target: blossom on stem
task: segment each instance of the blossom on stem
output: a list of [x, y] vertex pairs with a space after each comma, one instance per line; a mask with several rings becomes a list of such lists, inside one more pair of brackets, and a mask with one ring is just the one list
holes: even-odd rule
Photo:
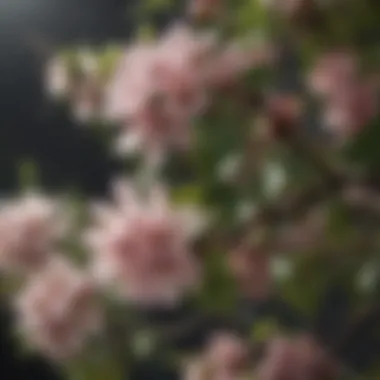
[[231, 333], [219, 333], [212, 337], [200, 359], [191, 363], [185, 370], [184, 377], [185, 380], [232, 380], [239, 379], [244, 373], [247, 367], [248, 349], [242, 340], [237, 336]]
[[331, 51], [333, 52], [326, 53], [319, 57], [309, 74], [308, 83], [310, 90], [317, 95], [326, 97], [341, 91], [351, 83], [357, 79], [358, 73], [358, 64], [356, 56], [348, 52], [340, 51]]
[[189, 127], [192, 117], [203, 109], [207, 95], [204, 83], [205, 66], [207, 58], [215, 43], [213, 38], [207, 35], [198, 35], [185, 26], [176, 26], [163, 35], [156, 43], [145, 43], [137, 44], [129, 48], [121, 60], [119, 67], [109, 86], [106, 102], [106, 108], [108, 116], [123, 123], [126, 133], [131, 132], [134, 136], [138, 134], [144, 150], [148, 151], [188, 146]]
[[32, 347], [57, 360], [67, 359], [79, 353], [89, 335], [98, 331], [101, 325], [101, 312], [96, 300], [95, 289], [88, 276], [83, 273], [69, 263], [55, 256], [44, 268], [31, 278], [19, 295], [16, 301], [16, 308], [20, 330]]
[[64, 234], [67, 228], [67, 220], [58, 203], [41, 195], [30, 193], [21, 198], [5, 202], [0, 209], [0, 269], [7, 271], [17, 271], [27, 272], [32, 271], [45, 262], [54, 246]]
[[[122, 123], [121, 142], [118, 146], [122, 148], [136, 147], [136, 141], [144, 152], [152, 155], [172, 149], [188, 149], [191, 144], [191, 126], [195, 117], [202, 113], [211, 101], [211, 92], [235, 84], [249, 69], [267, 64], [271, 59], [272, 53], [267, 46], [252, 44], [248, 46], [235, 42], [228, 44], [223, 48], [219, 47], [214, 34], [196, 33], [187, 26], [178, 25], [171, 28], [155, 42], [144, 42], [131, 46], [126, 52], [121, 60], [118, 68], [108, 87], [106, 98], [106, 113], [109, 118]], [[128, 142], [128, 135], [134, 143]]]
[[324, 112], [324, 122], [329, 131], [333, 133], [333, 135], [340, 136], [344, 138], [355, 134], [368, 124], [375, 116], [378, 111], [376, 95], [373, 86], [367, 83], [354, 83], [344, 87], [341, 91], [337, 92], [328, 99]]
[[145, 197], [127, 183], [119, 182], [114, 187], [115, 204], [106, 206], [96, 205], [94, 214], [95, 218], [94, 224], [84, 236], [92, 254], [93, 269], [96, 278], [101, 284], [114, 286], [121, 296], [133, 303], [145, 306], [152, 306], [171, 305], [177, 302], [186, 291], [196, 285], [198, 277], [198, 271], [197, 264], [190, 249], [194, 224], [186, 222], [185, 218], [180, 211], [172, 208], [163, 189], [155, 188]]
[[323, 350], [311, 337], [305, 336], [301, 336], [293, 339], [281, 338], [276, 338], [269, 343], [266, 354], [257, 369], [257, 380], [306, 380], [334, 379], [337, 373], [337, 368], [332, 361]]
[[335, 136], [344, 139], [360, 131], [364, 126], [370, 122], [377, 112], [376, 86], [360, 76], [359, 68], [356, 56], [347, 52], [337, 51], [333, 51], [322, 56], [315, 64], [309, 76], [309, 86], [312, 92], [322, 97], [324, 103], [323, 118], [324, 126]]

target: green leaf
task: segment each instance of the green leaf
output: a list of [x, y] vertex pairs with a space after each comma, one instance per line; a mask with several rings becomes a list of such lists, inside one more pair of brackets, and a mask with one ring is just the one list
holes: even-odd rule
[[283, 282], [280, 289], [286, 301], [309, 316], [313, 316], [316, 311], [319, 300], [329, 283], [329, 270], [330, 266], [328, 260], [318, 254], [312, 255], [305, 252], [303, 256], [298, 256], [294, 263], [294, 270], [293, 274], [288, 281]]
[[[256, 67], [249, 71], [245, 74], [243, 79], [245, 87], [252, 90], [253, 91], [259, 91], [257, 90], [265, 87], [263, 86], [267, 86], [272, 78], [273, 78], [273, 74], [272, 69], [266, 66], [262, 66], [264, 67]], [[251, 48], [249, 46], [245, 48], [247, 49]]]
[[236, 10], [236, 14], [235, 19], [237, 20], [237, 24], [238, 28], [241, 33], [245, 33], [248, 31], [252, 31], [252, 28], [259, 28], [265, 30], [268, 26], [268, 13], [266, 7], [263, 5], [261, 0], [246, 0], [248, 1], [241, 2], [241, 6]]
[[264, 342], [268, 340], [274, 336], [278, 334], [279, 330], [278, 322], [273, 318], [264, 318], [266, 319], [259, 320], [255, 322], [251, 332], [251, 338], [255, 343], [260, 342]]
[[210, 312], [229, 312], [234, 308], [237, 297], [237, 291], [235, 282], [230, 272], [223, 253], [218, 252], [207, 254], [204, 260], [204, 281], [202, 289], [200, 293], [200, 303], [201, 307]]
[[197, 184], [192, 184], [188, 185], [180, 186], [173, 189], [172, 194], [172, 199], [174, 203], [181, 204], [191, 204], [198, 205], [203, 203], [204, 198], [203, 193], [203, 189]]
[[249, 132], [249, 121], [246, 113], [242, 112], [240, 102], [220, 97], [216, 102], [214, 111], [213, 109], [199, 121], [195, 129], [197, 147], [192, 158], [197, 176], [198, 180], [204, 191], [204, 201], [217, 210], [221, 217], [221, 222], [229, 224], [233, 222], [236, 209], [236, 199], [238, 198], [240, 190], [233, 184], [226, 183], [220, 176], [220, 165], [228, 157], [241, 150], [246, 144], [246, 139]]
[[114, 45], [108, 45], [104, 50], [100, 57], [100, 73], [101, 77], [106, 79], [110, 77], [114, 71], [115, 68], [122, 54], [122, 47]]
[[125, 363], [117, 363], [111, 353], [105, 351], [106, 349], [90, 351], [81, 357], [70, 363], [66, 367], [67, 379], [70, 380], [125, 380], [125, 376], [127, 368], [124, 368]]
[[368, 125], [356, 138], [347, 148], [346, 153], [349, 158], [353, 160], [367, 168], [371, 170], [376, 170], [380, 162], [380, 151], [379, 147], [380, 137], [380, 117]]
[[137, 34], [138, 38], [139, 39], [145, 41], [151, 41], [155, 39], [156, 35], [156, 31], [154, 27], [154, 26], [149, 23], [143, 23], [139, 26]]
[[286, 187], [287, 183], [287, 174], [283, 166], [280, 162], [271, 162], [269, 161], [264, 164], [263, 171], [263, 179], [262, 177], [263, 185], [263, 195], [269, 200], [275, 199], [279, 197]]
[[30, 159], [26, 159], [19, 164], [19, 183], [21, 188], [25, 190], [31, 189], [38, 187], [40, 181], [40, 177], [38, 167], [36, 163], [32, 160]]
[[290, 280], [294, 273], [294, 264], [292, 260], [284, 255], [279, 255], [272, 258], [271, 263], [271, 272], [274, 279], [278, 284], [280, 284]]
[[377, 285], [378, 285], [380, 264], [378, 259], [373, 259], [364, 264], [357, 274], [356, 282], [357, 288], [361, 294], [371, 293], [375, 292]]
[[132, 350], [135, 357], [141, 358], [145, 358], [149, 356], [156, 348], [157, 338], [153, 331], [149, 331], [139, 330], [135, 335], [132, 344]]

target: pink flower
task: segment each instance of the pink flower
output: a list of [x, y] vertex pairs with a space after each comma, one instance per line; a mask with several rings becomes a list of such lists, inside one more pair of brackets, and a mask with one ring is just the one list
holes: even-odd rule
[[356, 80], [358, 73], [358, 68], [357, 61], [355, 56], [347, 52], [334, 51], [326, 54], [319, 58], [309, 75], [309, 86], [312, 91], [318, 95], [325, 96], [330, 96], [334, 94], [338, 91], [339, 92], [354, 81]]
[[127, 299], [138, 304], [151, 305], [171, 304], [176, 302], [184, 293], [195, 285], [197, 278], [197, 266], [189, 247], [192, 237], [193, 228], [185, 222], [184, 217], [179, 210], [175, 210], [170, 206], [166, 195], [162, 190], [154, 189], [146, 196], [137, 193], [137, 190], [125, 183], [118, 183], [115, 187], [115, 204], [107, 206], [96, 206], [95, 223], [86, 235], [86, 240], [93, 254], [93, 267], [96, 278], [105, 285], [114, 285], [121, 295]]
[[248, 350], [246, 346], [240, 338], [231, 333], [221, 333], [213, 336], [208, 345], [205, 356], [209, 364], [216, 369], [222, 372], [231, 373], [235, 372], [241, 369], [244, 365], [248, 355]]
[[283, 338], [278, 338], [270, 342], [266, 355], [258, 368], [257, 375], [258, 380], [306, 380], [334, 379], [336, 375], [337, 370], [330, 359], [316, 343], [311, 338], [301, 336], [292, 340]]
[[229, 260], [229, 265], [234, 275], [241, 290], [245, 296], [256, 299], [262, 299], [268, 297], [272, 289], [272, 279], [270, 269], [270, 258], [268, 254], [261, 252], [256, 252], [243, 246], [230, 253], [228, 260]]
[[378, 111], [377, 106], [377, 101], [375, 92], [371, 84], [363, 83], [354, 83], [346, 86], [329, 98], [324, 111], [324, 119], [327, 129], [337, 136], [345, 138], [359, 131], [369, 123], [376, 115]]
[[95, 299], [94, 289], [89, 278], [67, 262], [55, 257], [43, 269], [30, 279], [25, 288], [19, 295], [16, 301], [16, 309], [18, 313], [20, 330], [25, 336], [30, 344], [47, 355], [56, 359], [65, 359], [78, 353], [83, 347], [86, 338], [100, 328], [100, 311]]
[[67, 221], [66, 216], [58, 203], [37, 194], [28, 194], [22, 198], [5, 202], [0, 212], [0, 268], [9, 271], [29, 271], [44, 263], [56, 243], [63, 235], [67, 227]]
[[325, 108], [323, 114], [323, 118], [326, 128], [336, 136], [344, 139], [359, 131], [363, 127], [376, 115], [377, 111], [376, 102], [376, 86], [362, 79], [359, 74], [357, 59], [354, 55], [344, 52], [337, 51], [325, 55], [317, 62], [310, 75], [309, 82], [311, 90], [317, 94], [322, 96], [325, 103]]
[[172, 102], [173, 107], [186, 110], [191, 114], [196, 114], [200, 112], [205, 104], [207, 89], [205, 85], [206, 76], [207, 72], [205, 70], [216, 49], [216, 40], [214, 34], [197, 34], [190, 29], [184, 26], [179, 25], [174, 27], [161, 37], [158, 47], [159, 56], [158, 57], [155, 75], [157, 76], [159, 88], [162, 93], [167, 95], [168, 100]]
[[120, 140], [117, 144], [121, 153], [127, 153], [131, 147], [140, 149], [153, 156], [159, 155], [171, 149], [188, 149], [191, 142], [191, 126], [194, 118], [201, 114], [210, 103], [212, 90], [234, 84], [245, 73], [252, 68], [266, 64], [272, 59], [268, 46], [244, 46], [236, 42], [223, 49], [218, 48], [214, 34], [200, 34], [183, 25], [176, 25], [163, 34], [155, 43], [140, 43], [127, 50], [120, 63], [119, 67], [108, 88], [106, 99], [106, 112], [108, 117], [123, 124]]
[[[190, 128], [188, 116], [176, 110], [164, 101], [150, 99], [140, 111], [136, 112], [134, 119], [135, 124], [131, 125], [128, 130], [126, 130], [121, 133], [117, 142], [118, 152], [122, 154], [128, 154], [131, 150], [131, 146], [134, 147], [148, 149], [148, 153], [153, 157], [159, 157], [163, 154], [166, 147], [174, 146], [180, 149], [185, 149], [189, 146], [190, 140]], [[135, 142], [137, 146], [132, 145]]]
[[[214, 45], [214, 40], [208, 36], [194, 34], [190, 29], [183, 26], [176, 26], [163, 35], [155, 44], [147, 43], [136, 45], [127, 50], [113, 79], [110, 84], [107, 97], [106, 106], [108, 116], [124, 123], [124, 127], [135, 139], [138, 134], [142, 149], [148, 152], [188, 146], [189, 142], [189, 128], [193, 117], [201, 112], [206, 102], [205, 73], [204, 66], [208, 56]], [[123, 132], [123, 140], [127, 136]]]
[[186, 368], [184, 376], [185, 380], [235, 380], [240, 378], [244, 373], [247, 367], [248, 351], [247, 347], [241, 339], [233, 334], [229, 333], [219, 333], [210, 339], [210, 341], [200, 359], [200, 360], [193, 362]]
[[153, 85], [154, 81], [153, 70], [153, 64], [156, 52], [154, 45], [147, 43], [142, 43], [131, 47], [127, 49], [111, 82], [108, 91], [107, 106], [108, 116], [117, 120], [122, 120], [126, 121], [134, 115], [136, 111], [143, 107], [146, 101], [151, 97], [154, 92]]

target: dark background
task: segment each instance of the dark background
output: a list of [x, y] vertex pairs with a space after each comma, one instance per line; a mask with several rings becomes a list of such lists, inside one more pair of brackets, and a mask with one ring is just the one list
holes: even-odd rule
[[42, 184], [47, 187], [57, 187], [76, 186], [88, 193], [95, 193], [104, 191], [108, 179], [117, 168], [117, 163], [108, 157], [105, 145], [89, 131], [84, 128], [80, 128], [71, 120], [66, 110], [61, 107], [50, 104], [44, 96], [42, 84], [43, 65], [45, 58], [44, 50], [67, 44], [76, 43], [97, 44], [111, 40], [126, 38], [133, 28], [133, 20], [129, 20], [126, 0], [0, 0], [0, 141], [1, 147], [0, 172], [0, 191], [7, 192], [18, 186], [18, 167], [23, 160], [33, 160], [40, 169]]

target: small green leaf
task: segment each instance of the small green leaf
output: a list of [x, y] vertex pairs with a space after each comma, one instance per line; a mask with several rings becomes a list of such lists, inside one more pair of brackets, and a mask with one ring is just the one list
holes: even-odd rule
[[192, 184], [190, 185], [186, 185], [175, 188], [172, 192], [172, 199], [175, 203], [182, 204], [193, 204], [195, 205], [203, 203], [203, 189], [199, 186], [196, 184]]
[[200, 293], [200, 303], [203, 308], [211, 312], [229, 312], [234, 308], [237, 297], [236, 286], [235, 282], [230, 272], [224, 255], [219, 252], [211, 253], [205, 257], [204, 274], [204, 279], [203, 288]]
[[294, 273], [294, 266], [292, 260], [289, 258], [280, 255], [275, 257], [274, 257], [271, 262], [271, 271], [275, 281], [278, 283], [282, 283], [290, 280], [292, 276]]
[[349, 158], [369, 169], [376, 170], [380, 163], [380, 151], [379, 147], [380, 135], [380, 118], [375, 120], [363, 130], [347, 148], [347, 154]]
[[38, 167], [36, 163], [32, 160], [28, 159], [26, 159], [19, 164], [19, 179], [20, 187], [25, 190], [38, 187], [40, 179], [40, 177]]
[[141, 358], [148, 357], [154, 350], [156, 346], [156, 342], [157, 338], [154, 333], [155, 332], [149, 331], [140, 331], [135, 334], [135, 335], [134, 339], [132, 343], [132, 348], [133, 352], [136, 357]]
[[263, 184], [263, 194], [265, 198], [269, 200], [276, 199], [284, 190], [286, 186], [287, 182], [287, 176], [286, 172], [284, 168], [280, 163], [276, 162], [265, 162], [263, 169], [263, 176], [262, 180]]
[[122, 54], [122, 48], [119, 46], [114, 45], [110, 45], [105, 48], [105, 49], [100, 58], [100, 73], [101, 77], [106, 79], [110, 77], [114, 70]]
[[309, 316], [313, 316], [316, 311], [320, 297], [328, 286], [330, 278], [331, 278], [330, 273], [331, 266], [328, 259], [322, 257], [318, 254], [312, 255], [304, 251], [302, 255], [298, 256], [294, 261], [294, 271], [292, 276], [281, 284], [281, 292], [283, 295], [285, 300], [295, 307]]
[[110, 353], [100, 352], [95, 355], [92, 353], [85, 357], [78, 358], [75, 362], [71, 363], [66, 367], [67, 379], [70, 380], [124, 380], [127, 368], [124, 368], [124, 363], [116, 363], [114, 359]]
[[264, 31], [268, 25], [268, 13], [266, 7], [263, 5], [261, 0], [249, 0], [247, 1], [241, 2], [241, 4], [236, 11], [236, 17], [238, 29], [243, 33], [245, 33], [252, 30], [252, 28], [260, 28]]
[[251, 337], [254, 342], [264, 342], [276, 335], [278, 334], [279, 330], [278, 322], [275, 319], [271, 318], [265, 318], [254, 323], [251, 334]]
[[139, 26], [137, 34], [138, 38], [139, 39], [145, 41], [151, 41], [155, 39], [156, 35], [156, 31], [153, 25], [152, 25], [148, 23], [144, 23]]
[[144, 11], [148, 12], [152, 12], [165, 11], [170, 9], [173, 5], [173, 0], [145, 0], [143, 6]]

